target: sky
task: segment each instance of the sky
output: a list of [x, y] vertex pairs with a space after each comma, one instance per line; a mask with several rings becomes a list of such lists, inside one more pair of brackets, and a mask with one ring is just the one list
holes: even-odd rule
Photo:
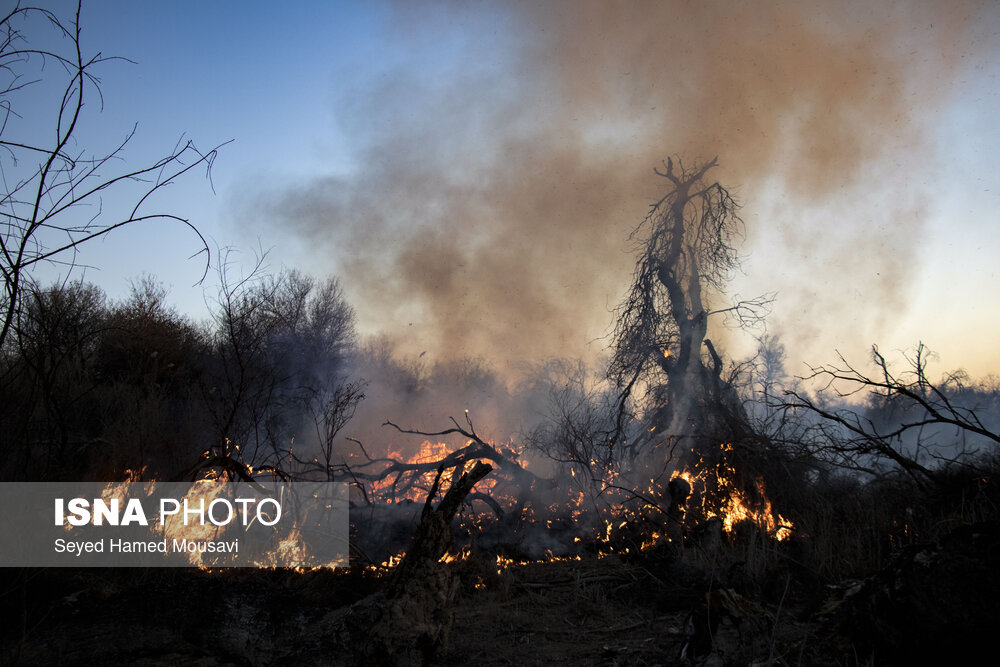
[[[652, 170], [670, 155], [692, 164], [719, 156], [712, 173], [744, 205], [743, 271], [732, 278], [726, 299], [776, 292], [766, 332], [781, 337], [791, 373], [836, 360], [837, 351], [860, 363], [873, 343], [889, 354], [923, 343], [939, 354], [939, 369], [965, 368], [975, 377], [1000, 373], [1000, 274], [1000, 177], [996, 157], [1000, 152], [1000, 6], [973, 2], [562, 2], [388, 3], [130, 2], [108, 0], [84, 4], [83, 49], [128, 58], [102, 65], [103, 111], [93, 105], [79, 147], [97, 153], [139, 125], [126, 154], [130, 166], [164, 155], [183, 136], [205, 151], [223, 143], [208, 182], [201, 171], [170, 187], [152, 206], [190, 219], [209, 240], [215, 266], [227, 247], [232, 272], [249, 271], [262, 251], [271, 270], [294, 267], [317, 276], [340, 276], [364, 334], [386, 333], [404, 353], [437, 361], [473, 354], [514, 375], [527, 364], [552, 356], [599, 358], [606, 348], [615, 306], [626, 292], [635, 258], [628, 236], [666, 185]], [[171, 302], [195, 319], [206, 318], [217, 278], [197, 284], [205, 268], [197, 237], [178, 224], [128, 228], [83, 250], [84, 276], [118, 299], [138, 275], [149, 272], [169, 286]], [[736, 358], [751, 352], [754, 333], [726, 329], [719, 322], [710, 335]], [[40, 101], [27, 122], [44, 124], [52, 109]]]

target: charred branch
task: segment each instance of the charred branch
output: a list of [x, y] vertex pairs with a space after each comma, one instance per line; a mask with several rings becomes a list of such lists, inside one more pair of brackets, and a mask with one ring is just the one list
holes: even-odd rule
[[331, 626], [316, 629], [327, 636], [332, 630], [342, 651], [351, 657], [351, 664], [422, 665], [438, 660], [447, 645], [453, 621], [452, 605], [458, 590], [458, 579], [441, 560], [452, 542], [451, 522], [475, 484], [492, 471], [491, 465], [477, 462], [468, 473], [462, 471], [463, 463], [436, 509], [432, 505], [446, 467], [439, 468], [423, 509], [420, 523], [413, 535], [410, 547], [385, 590], [357, 603], [331, 621]]
[[527, 489], [539, 487], [554, 487], [554, 481], [540, 478], [524, 468], [514, 460], [480, 437], [476, 432], [470, 417], [466, 414], [468, 429], [462, 428], [455, 419], [451, 418], [454, 427], [440, 431], [430, 432], [403, 428], [388, 420], [383, 425], [389, 426], [401, 433], [417, 435], [425, 437], [440, 437], [458, 434], [469, 440], [466, 446], [450, 454], [439, 462], [415, 463], [405, 463], [394, 461], [389, 467], [389, 474], [398, 471], [414, 471], [427, 472], [443, 465], [446, 469], [461, 465], [469, 461], [481, 459], [489, 460], [497, 464], [499, 470], [509, 475], [520, 485]]
[[[877, 476], [884, 474], [886, 460], [919, 483], [942, 484], [942, 477], [930, 463], [953, 463], [977, 453], [964, 448], [943, 454], [929, 436], [936, 427], [944, 427], [956, 435], [973, 435], [983, 443], [1000, 444], [1000, 435], [986, 427], [974, 409], [956, 405], [948, 394], [958, 387], [958, 378], [953, 375], [942, 384], [931, 382], [927, 376], [926, 367], [929, 354], [922, 342], [913, 354], [905, 357], [910, 369], [902, 374], [896, 374], [875, 345], [871, 350], [876, 373], [871, 375], [857, 368], [839, 354], [840, 364], [812, 368], [810, 374], [802, 379], [822, 382], [819, 398], [813, 398], [801, 392], [787, 391], [783, 408], [790, 411], [804, 411], [819, 417], [821, 421], [808, 429], [806, 436], [811, 448], [837, 465]], [[867, 407], [850, 408], [831, 406], [821, 400], [824, 393], [832, 393], [838, 400], [865, 393], [868, 400]], [[892, 420], [878, 418], [886, 413], [895, 416]]]
[[503, 509], [499, 503], [495, 499], [488, 495], [483, 493], [470, 493], [468, 497], [469, 500], [478, 500], [488, 505], [498, 519], [502, 520], [505, 514]]
[[[680, 160], [669, 159], [655, 173], [669, 182], [669, 192], [651, 205], [649, 213], [631, 235], [639, 254], [630, 291], [617, 310], [617, 324], [612, 336], [613, 357], [608, 376], [619, 389], [619, 416], [626, 414], [625, 404], [635, 403], [634, 412], [643, 416], [658, 434], [690, 436], [717, 441], [733, 438], [726, 425], [734, 420], [717, 409], [719, 395], [728, 393], [718, 385], [721, 374], [721, 358], [706, 340], [709, 316], [721, 315], [743, 326], [757, 325], [766, 314], [774, 295], [766, 295], [748, 300], [737, 300], [730, 308], [711, 308], [740, 264], [736, 245], [745, 233], [737, 202], [721, 184], [707, 182], [707, 173], [719, 163], [717, 158], [687, 169]], [[612, 442], [621, 441], [622, 418]], [[709, 358], [702, 352], [703, 345], [708, 348]], [[741, 410], [735, 407], [738, 422]]]
[[469, 472], [463, 472], [461, 467], [456, 471], [461, 474], [452, 484], [437, 507], [433, 508], [432, 502], [436, 494], [444, 467], [440, 467], [422, 512], [421, 522], [414, 534], [410, 547], [394, 574], [386, 594], [390, 599], [403, 594], [411, 580], [418, 576], [423, 571], [436, 568], [440, 559], [444, 556], [452, 542], [451, 522], [459, 508], [476, 484], [492, 471], [492, 466], [477, 461]]

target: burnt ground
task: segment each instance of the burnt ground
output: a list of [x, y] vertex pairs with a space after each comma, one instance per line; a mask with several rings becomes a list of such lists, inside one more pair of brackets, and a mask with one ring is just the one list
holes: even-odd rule
[[[456, 665], [536, 665], [559, 664], [612, 665], [898, 665], [941, 660], [952, 663], [991, 641], [1000, 616], [1000, 528], [992, 525], [963, 528], [938, 544], [912, 546], [898, 553], [882, 572], [830, 587], [788, 567], [751, 579], [738, 562], [721, 571], [696, 565], [667, 552], [497, 566], [495, 557], [473, 557], [449, 565], [461, 582], [453, 607], [454, 621], [446, 651], [435, 662]], [[343, 664], [336, 652], [312, 638], [334, 613], [382, 588], [386, 577], [364, 567], [347, 571], [225, 570], [5, 570], [2, 594], [2, 663], [41, 665], [128, 664], [155, 665], [226, 665]]]
[[624, 563], [613, 557], [599, 560], [553, 562], [512, 565], [493, 577], [484, 577], [488, 583], [482, 590], [466, 591], [455, 610], [455, 624], [447, 660], [457, 665], [589, 664], [610, 665], [676, 664], [685, 642], [687, 620], [707, 582], [698, 577], [688, 581], [667, 583], [642, 564]]
[[[27, 577], [5, 596], [5, 644], [15, 648], [7, 657], [15, 664], [153, 664], [230, 665], [266, 664], [255, 659], [254, 641], [269, 643], [291, 639], [288, 626], [303, 627], [379, 588], [380, 579], [369, 572], [339, 573], [329, 572], [156, 570], [51, 570], [20, 573]], [[614, 556], [597, 559], [512, 564], [498, 569], [494, 559], [474, 559], [451, 565], [463, 581], [454, 606], [454, 625], [441, 664], [476, 665], [596, 664], [603, 665], [681, 664], [682, 649], [690, 640], [689, 617], [712, 583], [701, 572], [674, 566], [669, 573], [653, 561], [627, 562]], [[262, 645], [261, 656], [272, 651]]]
[[640, 563], [624, 563], [612, 557], [595, 560], [516, 564], [505, 567], [499, 572], [470, 564], [472, 591], [467, 584], [455, 610], [455, 622], [446, 660], [458, 665], [569, 664], [665, 664], [678, 657], [688, 612], [706, 582], [696, 580], [668, 585]]
[[788, 579], [776, 598], [760, 587], [747, 587], [739, 567], [724, 574], [701, 569], [662, 553], [629, 558], [616, 556], [555, 562], [514, 564], [484, 577], [479, 590], [465, 591], [455, 611], [456, 620], [446, 661], [458, 665], [536, 665], [555, 664], [640, 665], [767, 664], [842, 664], [825, 658], [815, 650], [819, 625], [812, 617], [822, 593]]

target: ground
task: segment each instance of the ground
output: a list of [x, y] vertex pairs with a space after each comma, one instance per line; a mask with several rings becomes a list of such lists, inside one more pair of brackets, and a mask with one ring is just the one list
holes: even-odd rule
[[[274, 646], [283, 641], [302, 641], [294, 632], [379, 588], [381, 580], [370, 571], [358, 570], [350, 573], [234, 570], [215, 572], [192, 570], [19, 570], [5, 596], [7, 646], [15, 647], [8, 659], [19, 664], [165, 664], [220, 665], [281, 664]], [[648, 557], [628, 563], [617, 556], [497, 566], [495, 559], [473, 558], [450, 565], [463, 582], [453, 609], [455, 623], [441, 664], [470, 665], [516, 665], [567, 664], [620, 665], [691, 664], [680, 661], [684, 646], [692, 641], [691, 616], [711, 584], [700, 571]]]
[[[446, 566], [459, 579], [449, 640], [433, 664], [489, 666], [494, 665], [899, 665], [930, 660], [953, 664], [989, 644], [1000, 619], [1000, 524], [994, 522], [961, 527], [937, 543], [911, 546], [899, 551], [881, 571], [864, 578], [828, 585], [791, 566], [749, 577], [748, 563], [734, 562], [723, 568], [707, 567], [697, 554], [674, 552], [669, 546], [631, 555], [589, 555], [577, 560], [498, 564], [496, 555], [474, 554]], [[0, 663], [40, 665], [140, 664], [145, 665], [263, 665], [356, 664], [344, 649], [343, 638], [327, 631], [344, 610], [376, 600], [389, 575], [368, 566], [331, 570], [63, 569], [5, 570], [0, 605], [3, 652]], [[349, 640], [364, 641], [364, 631]]]

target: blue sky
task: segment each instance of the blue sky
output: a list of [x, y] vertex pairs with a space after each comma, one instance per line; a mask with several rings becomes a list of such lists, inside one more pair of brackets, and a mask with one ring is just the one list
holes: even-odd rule
[[[858, 360], [874, 342], [884, 350], [905, 349], [922, 340], [940, 354], [942, 368], [965, 367], [976, 376], [1000, 372], [1000, 274], [1000, 174], [998, 10], [989, 4], [920, 3], [843, 9], [842, 3], [810, 3], [808, 10], [772, 3], [749, 3], [730, 13], [725, 4], [701, 3], [697, 13], [678, 3], [659, 3], [655, 12], [627, 3], [468, 4], [113, 2], [87, 3], [83, 16], [85, 48], [137, 61], [104, 65], [105, 109], [80, 138], [97, 151], [139, 123], [128, 157], [136, 163], [163, 154], [184, 134], [204, 150], [228, 140], [214, 167], [214, 191], [198, 175], [172, 187], [158, 205], [195, 222], [214, 246], [233, 246], [249, 265], [257, 248], [268, 249], [270, 267], [295, 266], [316, 275], [340, 274], [366, 332], [388, 332], [412, 355], [429, 349], [432, 359], [459, 353], [484, 355], [504, 367], [553, 354], [596, 356], [631, 272], [626, 236], [662, 187], [650, 170], [669, 154], [720, 159], [719, 177], [743, 200], [747, 232], [744, 271], [730, 287], [742, 295], [779, 292], [768, 328], [786, 343], [791, 370], [832, 360], [837, 349]], [[178, 225], [129, 229], [84, 251], [85, 277], [120, 297], [130, 278], [149, 271], [170, 286], [173, 303], [197, 319], [206, 316], [205, 286], [192, 287], [203, 272], [196, 239]], [[735, 355], [750, 349], [747, 337], [719, 330]]]
[[[210, 183], [198, 176], [171, 187], [168, 208], [192, 219], [214, 244], [234, 247], [251, 256], [258, 245], [231, 213], [234, 202], [252, 194], [259, 183], [290, 182], [322, 172], [344, 170], [351, 160], [347, 143], [336, 125], [333, 104], [337, 82], [352, 76], [379, 43], [380, 11], [362, 12], [328, 3], [303, 4], [297, 11], [265, 3], [99, 2], [84, 7], [85, 43], [109, 55], [123, 55], [136, 63], [108, 63], [104, 69], [105, 112], [97, 119], [105, 146], [138, 121], [138, 132], [129, 150], [135, 162], [164, 154], [183, 136], [204, 150], [231, 140], [220, 153]], [[151, 230], [132, 229], [104, 242], [93, 263], [101, 272], [88, 274], [116, 294], [123, 279], [148, 270], [172, 286], [174, 295], [191, 314], [203, 314], [202, 289], [191, 287], [202, 274], [203, 261], [184, 259], [198, 248], [198, 240], [181, 227], [167, 225]], [[157, 251], [151, 255], [141, 251], [151, 238], [156, 240]]]

